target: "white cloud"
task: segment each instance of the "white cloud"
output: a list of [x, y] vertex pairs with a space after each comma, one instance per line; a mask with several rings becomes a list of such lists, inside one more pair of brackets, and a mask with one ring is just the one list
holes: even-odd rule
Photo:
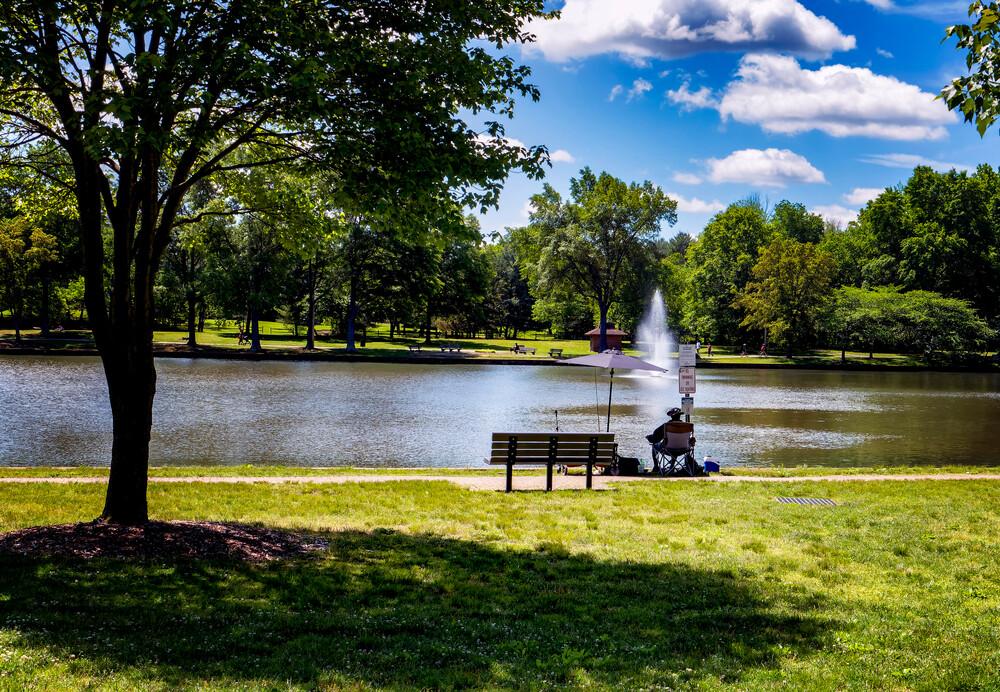
[[886, 12], [909, 15], [935, 21], [947, 22], [966, 18], [970, 0], [920, 0], [907, 4], [903, 4], [890, 0], [865, 0], [869, 5]]
[[535, 209], [534, 205], [530, 199], [527, 199], [523, 204], [520, 210], [520, 214], [523, 218], [527, 219], [534, 210]]
[[887, 50], [877, 47], [876, 49], [876, 53], [883, 58], [892, 59], [895, 57], [893, 53]]
[[851, 192], [843, 194], [843, 198], [846, 203], [853, 205], [863, 205], [879, 196], [884, 190], [884, 188], [854, 188]]
[[696, 197], [686, 198], [674, 192], [668, 192], [667, 196], [675, 200], [678, 203], [677, 210], [683, 213], [708, 214], [713, 214], [725, 209], [725, 205], [716, 199], [709, 202]]
[[956, 116], [930, 93], [890, 76], [879, 75], [866, 68], [854, 68], [843, 65], [828, 65], [815, 70], [803, 69], [793, 57], [753, 54], [742, 58], [736, 79], [727, 86], [718, 104], [718, 110], [723, 120], [731, 118], [739, 122], [760, 125], [765, 131], [789, 134], [818, 130], [835, 137], [862, 136], [896, 140], [939, 139], [946, 136], [945, 126], [956, 121]]
[[629, 89], [626, 101], [631, 101], [636, 98], [640, 97], [653, 88], [653, 85], [648, 81], [641, 78], [634, 80], [632, 87]]
[[702, 182], [702, 178], [695, 174], [684, 172], [677, 172], [672, 175], [672, 180], [678, 183], [686, 185], [697, 185]]
[[554, 163], [574, 163], [576, 159], [571, 153], [564, 149], [558, 149], [550, 153], [550, 161]]
[[735, 151], [723, 159], [707, 159], [708, 179], [715, 183], [742, 183], [765, 187], [783, 187], [788, 183], [826, 183], [824, 174], [810, 163], [806, 158], [787, 149], [768, 148], [764, 150], [754, 149], [747, 149]]
[[812, 59], [829, 57], [833, 52], [853, 49], [857, 43], [853, 36], [843, 34], [833, 22], [808, 10], [797, 0], [615, 0], [566, 0], [558, 20], [532, 22], [527, 29], [538, 37], [528, 50], [541, 52], [547, 60], [558, 62], [612, 53], [639, 64], [651, 58], [671, 59], [709, 51], [734, 51], [761, 50], [785, 52]]
[[667, 92], [667, 98], [673, 103], [680, 105], [683, 110], [690, 110], [710, 108], [716, 108], [718, 104], [714, 97], [711, 89], [707, 87], [702, 87], [696, 91], [691, 92], [689, 83], [685, 82], [677, 90], [671, 90]]
[[821, 205], [815, 206], [811, 209], [811, 213], [817, 214], [826, 219], [834, 222], [843, 227], [847, 226], [850, 222], [856, 220], [858, 213], [858, 209], [850, 209], [837, 204], [830, 205]]
[[613, 101], [623, 92], [624, 88], [621, 84], [615, 84], [612, 88], [609, 94], [608, 99], [609, 102]]
[[918, 155], [897, 153], [871, 155], [858, 159], [862, 162], [890, 168], [911, 169], [917, 166], [928, 166], [939, 171], [947, 171], [953, 169], [961, 171], [972, 171], [973, 167], [961, 164], [934, 160]]

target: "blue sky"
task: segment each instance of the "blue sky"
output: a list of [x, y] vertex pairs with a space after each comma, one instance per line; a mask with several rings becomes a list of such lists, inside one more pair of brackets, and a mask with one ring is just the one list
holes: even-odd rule
[[[678, 224], [663, 231], [666, 238], [679, 231], [697, 234], [716, 210], [753, 192], [774, 203], [784, 198], [803, 203], [816, 212], [846, 223], [874, 193], [905, 181], [916, 162], [927, 162], [936, 167], [997, 165], [1000, 141], [995, 130], [983, 138], [932, 98], [944, 85], [964, 70], [963, 57], [951, 44], [941, 44], [945, 25], [964, 20], [967, 3], [946, 1], [842, 0], [569, 0], [554, 4], [563, 11], [562, 19], [533, 28], [540, 40], [518, 57], [531, 66], [542, 95], [540, 102], [521, 104], [514, 120], [508, 123], [507, 136], [527, 144], [545, 144], [555, 156], [545, 180], [564, 193], [570, 178], [586, 165], [629, 181], [651, 180], [680, 201]], [[482, 216], [484, 233], [526, 223], [528, 200], [543, 184], [514, 174], [506, 184], [499, 209]]]

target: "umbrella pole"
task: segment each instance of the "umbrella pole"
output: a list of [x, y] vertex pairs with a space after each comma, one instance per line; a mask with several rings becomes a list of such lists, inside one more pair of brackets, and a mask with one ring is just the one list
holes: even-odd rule
[[610, 426], [611, 406], [612, 400], [613, 382], [614, 368], [610, 369], [609, 392], [608, 402], [607, 419], [607, 423], [606, 432], [610, 432]]

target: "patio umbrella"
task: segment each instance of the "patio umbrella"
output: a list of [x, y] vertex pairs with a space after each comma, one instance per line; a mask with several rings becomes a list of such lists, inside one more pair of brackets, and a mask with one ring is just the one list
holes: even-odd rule
[[624, 369], [666, 372], [666, 369], [635, 357], [624, 355], [621, 351], [610, 349], [599, 353], [560, 361], [560, 364], [571, 365], [578, 365], [609, 369], [610, 373], [607, 424], [606, 431], [610, 432], [610, 420], [614, 373], [615, 369]]

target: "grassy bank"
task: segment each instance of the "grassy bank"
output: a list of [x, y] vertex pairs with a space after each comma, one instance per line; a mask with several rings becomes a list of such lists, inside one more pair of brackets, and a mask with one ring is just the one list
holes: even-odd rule
[[[589, 354], [589, 341], [582, 339], [555, 339], [543, 332], [528, 332], [517, 339], [437, 337], [430, 346], [423, 345], [422, 338], [412, 335], [389, 339], [387, 327], [373, 330], [364, 347], [358, 343], [357, 356], [377, 358], [413, 358], [440, 355], [439, 343], [462, 346], [461, 354], [450, 352], [443, 354], [453, 359], [540, 361], [550, 360], [550, 349], [561, 349], [563, 358]], [[789, 357], [779, 352], [760, 357], [754, 350], [743, 356], [739, 348], [715, 347], [710, 358], [706, 347], [702, 347], [699, 366], [791, 367], [909, 368], [942, 367], [950, 362], [928, 364], [918, 355], [889, 353], [847, 352], [843, 361], [839, 350], [817, 349]], [[306, 345], [303, 329], [296, 338], [291, 328], [279, 322], [262, 322], [262, 349], [275, 355], [285, 355], [300, 352]], [[232, 325], [224, 327], [208, 326], [198, 336], [199, 347], [203, 350], [229, 352], [248, 351], [248, 346], [238, 344], [238, 329]], [[37, 330], [27, 330], [22, 345], [29, 347], [43, 347], [52, 351], [93, 348], [89, 333], [77, 332], [49, 340], [40, 339]], [[154, 341], [161, 349], [186, 350], [186, 331], [156, 331]], [[321, 336], [316, 343], [318, 354], [346, 354], [346, 342]], [[983, 361], [965, 363], [964, 367], [990, 370], [995, 368], [982, 353]], [[0, 345], [14, 346], [12, 330], [0, 330]], [[536, 354], [512, 354], [510, 349], [517, 344], [536, 348]], [[422, 345], [422, 354], [412, 354], [408, 348], [414, 345]], [[637, 349], [625, 348], [627, 354], [642, 355]]]
[[[151, 485], [151, 506], [157, 518], [235, 520], [320, 533], [331, 543], [318, 559], [256, 565], [211, 562], [69, 561], [0, 557], [0, 689], [187, 688], [547, 687], [565, 685], [594, 687], [978, 689], [1000, 686], [1000, 576], [993, 567], [999, 546], [1000, 483], [825, 483], [805, 481], [788, 484], [630, 484], [612, 491], [504, 494], [465, 491], [443, 482], [327, 486]], [[101, 504], [102, 486], [0, 485], [0, 529], [90, 519]], [[778, 505], [775, 495], [830, 497], [840, 504], [833, 508]]]

